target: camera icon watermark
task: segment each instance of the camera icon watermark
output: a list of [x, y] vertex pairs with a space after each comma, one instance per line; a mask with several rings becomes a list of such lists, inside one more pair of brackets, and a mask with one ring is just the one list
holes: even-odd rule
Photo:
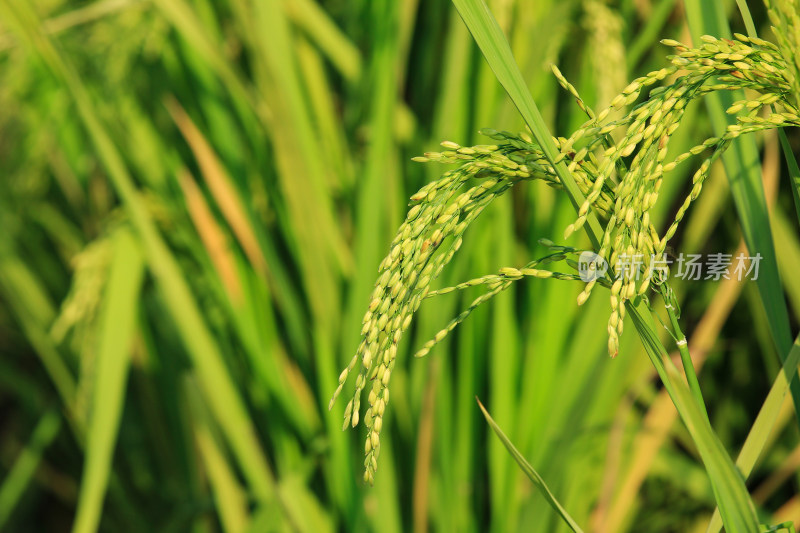
[[582, 251], [578, 259], [578, 271], [580, 279], [587, 283], [598, 279], [604, 277], [608, 269], [608, 264], [606, 260], [594, 252], [588, 251]]

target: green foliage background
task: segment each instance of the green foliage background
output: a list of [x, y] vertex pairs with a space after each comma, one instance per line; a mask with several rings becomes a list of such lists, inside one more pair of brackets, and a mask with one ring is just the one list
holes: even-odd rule
[[[520, 132], [524, 125], [449, 1], [332, 0], [123, 0], [0, 2], [0, 531], [559, 531], [565, 528], [488, 428], [473, 398], [477, 396], [574, 518], [590, 531], [704, 531], [715, 502], [695, 448], [630, 327], [615, 360], [606, 354], [607, 301], [602, 295], [577, 308], [578, 285], [529, 279], [478, 310], [424, 360], [409, 356], [473, 298], [471, 291], [427, 301], [400, 347], [375, 488], [361, 484], [362, 430], [340, 432], [342, 404], [326, 410], [340, 370], [357, 347], [360, 324], [379, 263], [405, 213], [408, 196], [448, 167], [409, 161], [447, 138], [464, 145], [485, 142], [476, 132], [481, 126]], [[533, 1], [489, 1], [533, 96], [554, 131], [563, 136], [584, 122], [581, 112], [548, 71], [555, 62], [590, 105], [600, 109], [635, 76], [666, 64], [663, 36], [691, 42], [682, 3], [675, 0]], [[705, 362], [700, 378], [713, 427], [735, 457], [781, 365], [755, 283], [689, 281], [675, 284], [693, 354]], [[575, 213], [567, 198], [538, 183], [525, 183], [495, 203], [467, 234], [463, 248], [442, 277], [448, 285], [545, 255], [540, 237], [559, 241]], [[787, 399], [749, 486], [765, 522], [800, 521], [798, 429]], [[778, 264], [793, 321], [800, 310], [800, 243], [792, 197], [776, 134], [757, 136]], [[738, 253], [742, 238], [722, 165], [718, 165], [673, 243], [677, 253]], [[704, 106], [694, 104], [674, 142], [676, 153], [713, 134]], [[668, 221], [687, 190], [692, 167], [664, 182], [660, 225]], [[771, 38], [763, 6], [750, 5], [761, 36]], [[733, 29], [744, 27], [732, 1], [725, 3]]]

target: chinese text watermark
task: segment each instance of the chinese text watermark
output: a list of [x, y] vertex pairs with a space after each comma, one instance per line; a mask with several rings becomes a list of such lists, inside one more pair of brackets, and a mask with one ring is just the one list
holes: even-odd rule
[[[643, 277], [666, 280], [671, 276], [671, 265], [675, 267], [674, 278], [687, 280], [709, 280], [734, 279], [740, 281], [747, 279], [758, 280], [759, 266], [762, 257], [760, 253], [750, 257], [741, 252], [735, 256], [725, 253], [697, 254], [688, 254], [680, 253], [676, 258], [668, 257], [665, 253], [660, 256], [652, 255], [648, 257], [642, 254], [620, 254], [613, 265], [613, 272], [624, 279], [639, 279]], [[609, 264], [605, 259], [592, 252], [582, 252], [579, 257], [578, 269], [581, 280], [588, 282], [603, 277], [609, 269]]]

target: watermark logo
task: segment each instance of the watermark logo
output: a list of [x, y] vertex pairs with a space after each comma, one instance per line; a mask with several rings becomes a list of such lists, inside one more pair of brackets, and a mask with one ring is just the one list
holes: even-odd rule
[[578, 270], [580, 279], [585, 282], [589, 282], [604, 277], [608, 269], [608, 264], [606, 260], [594, 252], [588, 251], [583, 251], [580, 255], [578, 261]]
[[[754, 257], [740, 253], [734, 257], [732, 254], [712, 253], [704, 256], [700, 254], [681, 254], [673, 260], [665, 254], [647, 256], [640, 254], [622, 254], [617, 257], [610, 278], [639, 281], [643, 276], [657, 280], [667, 280], [670, 276], [670, 264], [678, 267], [674, 277], [685, 280], [709, 280], [718, 281], [722, 279], [742, 281], [746, 279], [757, 280], [762, 257], [758, 252]], [[580, 279], [587, 283], [604, 277], [609, 270], [609, 264], [605, 259], [591, 251], [584, 251], [579, 254], [578, 271]]]

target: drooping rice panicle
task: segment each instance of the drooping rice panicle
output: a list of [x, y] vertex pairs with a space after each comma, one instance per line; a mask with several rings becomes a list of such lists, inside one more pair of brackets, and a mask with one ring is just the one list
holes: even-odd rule
[[[603, 110], [595, 115], [557, 68], [553, 69], [558, 80], [590, 118], [569, 137], [553, 139], [585, 199], [574, 222], [567, 227], [565, 237], [582, 228], [591, 210], [606, 224], [597, 255], [610, 264], [606, 275], [588, 282], [578, 297], [579, 306], [587, 301], [597, 283], [610, 289], [611, 311], [607, 327], [609, 355], [617, 356], [625, 317], [625, 302], [641, 297], [660, 279], [654, 261], [659, 261], [687, 211], [700, 192], [714, 162], [723, 154], [732, 140], [743, 134], [800, 124], [797, 96], [796, 58], [783, 56], [784, 46], [736, 34], [736, 40], [722, 40], [704, 35], [702, 45], [694, 49], [672, 40], [661, 41], [675, 51], [668, 66], [634, 80]], [[466, 229], [491, 202], [522, 180], [539, 180], [558, 190], [563, 185], [541, 150], [527, 135], [487, 129], [481, 131], [496, 143], [467, 147], [451, 142], [442, 143], [444, 151], [427, 153], [415, 161], [461, 164], [413, 195], [406, 219], [401, 225], [382, 264], [363, 322], [362, 339], [357, 351], [341, 375], [330, 405], [340, 394], [347, 379], [360, 362], [353, 394], [345, 409], [344, 428], [359, 424], [362, 392], [367, 389], [369, 407], [362, 418], [367, 429], [364, 480], [372, 484], [377, 467], [383, 418], [389, 399], [389, 383], [395, 364], [398, 343], [424, 299], [471, 287], [485, 286], [487, 290], [416, 353], [424, 356], [475, 309], [525, 276], [579, 281], [579, 276], [535, 268], [557, 256], [575, 268], [575, 249], [544, 243], [556, 253], [520, 268], [509, 268], [453, 286], [431, 291], [431, 286], [461, 246]], [[734, 103], [727, 111], [737, 119], [721, 137], [713, 137], [668, 160], [668, 148], [690, 102], [712, 92], [740, 89], [755, 91], [759, 96]], [[664, 234], [660, 235], [650, 219], [666, 174], [696, 155], [703, 158], [694, 174], [690, 191]], [[781, 25], [783, 41], [798, 43], [797, 31], [783, 22], [793, 17], [779, 10], [772, 17]]]

